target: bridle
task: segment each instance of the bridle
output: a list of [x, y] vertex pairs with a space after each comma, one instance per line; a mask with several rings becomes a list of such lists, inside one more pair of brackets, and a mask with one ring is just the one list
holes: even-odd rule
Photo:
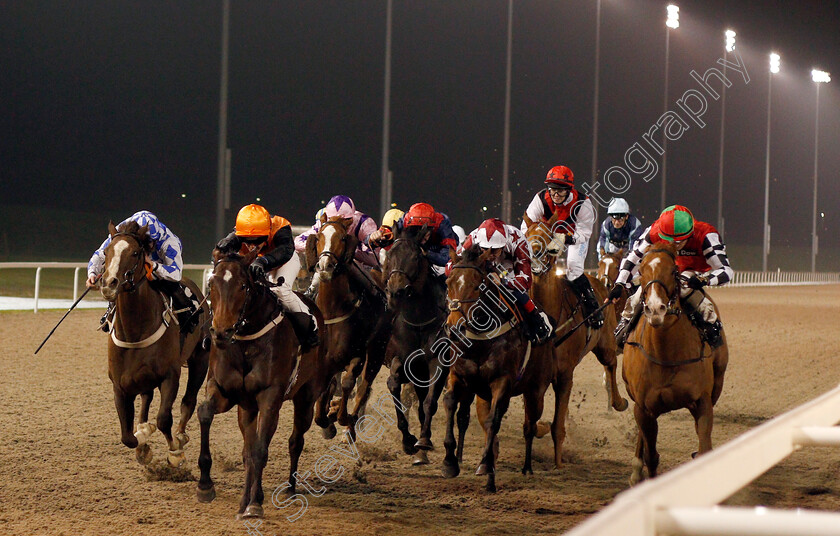
[[[253, 281], [249, 275], [247, 281], [244, 286], [245, 292], [245, 299], [239, 313], [237, 320], [232, 326], [232, 330], [227, 337], [224, 337], [224, 341], [228, 343], [242, 337], [241, 331], [245, 328], [246, 324], [248, 324], [248, 320], [246, 316], [249, 311], [249, 306], [253, 297], [252, 288], [256, 285], [260, 285], [268, 291], [268, 286], [258, 281]], [[223, 262], [238, 262], [234, 259], [219, 259], [214, 262], [214, 275], [216, 266]], [[242, 264], [246, 274], [248, 273], [248, 268]], [[277, 306], [275, 303], [275, 311]]]
[[392, 275], [397, 274], [401, 274], [408, 280], [408, 284], [398, 290], [405, 290], [413, 287], [423, 274], [422, 265], [422, 258], [423, 260], [422, 250], [417, 242], [408, 238], [398, 238], [392, 243], [392, 247], [401, 242], [411, 244], [417, 251], [421, 260], [421, 268], [413, 276], [406, 271], [398, 268], [392, 269], [388, 272], [383, 285], [387, 288], [387, 287]]
[[[466, 300], [450, 299], [447, 295], [447, 307], [450, 312], [460, 312], [466, 320], [466, 326], [470, 328], [469, 319], [467, 313], [471, 308], [471, 307], [464, 311], [461, 306], [464, 304], [471, 304], [479, 301], [481, 297], [480, 291], [478, 298]], [[456, 265], [451, 267], [451, 270], [461, 269], [476, 270], [482, 277], [481, 281], [474, 290], [479, 290], [487, 278], [487, 273], [478, 266], [476, 265], [471, 265], [466, 264], [462, 265]]]
[[[333, 273], [337, 272], [343, 265], [343, 260], [333, 252], [325, 249], [324, 251], [320, 253], [318, 259], [326, 257], [335, 263], [331, 266], [328, 263], [327, 267], [332, 269]], [[345, 233], [341, 239], [341, 242], [346, 244], [349, 234], [340, 221], [326, 221], [319, 230], [319, 233], [323, 231], [326, 226], [339, 226]]]
[[[141, 239], [136, 235], [124, 232], [118, 232], [112, 236], [112, 240], [111, 244], [113, 244], [113, 239], [121, 236], [123, 237], [130, 238], [137, 242], [138, 249], [137, 261], [131, 269], [125, 271], [123, 275], [124, 279], [118, 285], [118, 290], [123, 290], [126, 292], [131, 293], [137, 290], [139, 284], [135, 282], [134, 277], [135, 273], [145, 261], [145, 251], [143, 247]], [[140, 282], [141, 283], [147, 278], [143, 277]]]
[[[660, 279], [654, 279], [647, 282], [643, 288], [641, 298], [642, 306], [646, 306], [646, 300], [649, 289], [655, 284], [659, 284], [664, 290], [669, 299], [667, 304], [666, 315], [672, 315], [679, 316], [682, 311], [679, 307], [674, 307], [679, 299], [679, 293], [680, 287], [679, 283], [680, 279], [679, 271], [675, 263], [672, 273], [674, 280], [674, 287], [673, 291], [669, 291], [667, 283]], [[674, 253], [665, 249], [653, 249], [647, 253], [665, 253], [669, 255], [673, 261], [677, 260]]]

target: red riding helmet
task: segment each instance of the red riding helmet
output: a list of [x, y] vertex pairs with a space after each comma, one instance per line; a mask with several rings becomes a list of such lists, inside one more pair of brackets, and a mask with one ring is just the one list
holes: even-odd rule
[[658, 221], [659, 237], [668, 241], [680, 241], [688, 239], [692, 236], [694, 228], [694, 220], [693, 215], [689, 209], [680, 205], [673, 205], [663, 210]]
[[431, 228], [436, 228], [438, 224], [437, 219], [437, 214], [435, 210], [430, 204], [424, 203], [416, 203], [410, 207], [404, 218], [405, 226], [418, 226], [427, 225]]
[[568, 167], [560, 165], [552, 168], [548, 172], [544, 183], [550, 187], [561, 187], [572, 188], [574, 185], [574, 176], [572, 171]]

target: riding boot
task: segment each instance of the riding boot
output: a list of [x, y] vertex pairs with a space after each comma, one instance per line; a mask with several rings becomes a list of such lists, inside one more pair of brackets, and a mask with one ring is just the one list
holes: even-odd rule
[[106, 311], [103, 315], [100, 320], [100, 327], [99, 329], [108, 334], [110, 327], [109, 329], [110, 322], [113, 318], [113, 314], [115, 310], [115, 302], [108, 302], [108, 305]]
[[708, 343], [713, 348], [719, 348], [723, 343], [721, 331], [722, 329], [722, 325], [719, 318], [712, 322], [708, 322], [704, 319], [702, 314], [697, 311], [690, 311], [688, 314], [690, 320], [700, 333], [702, 339]]
[[176, 313], [181, 333], [185, 335], [192, 333], [199, 321], [200, 314], [192, 300], [186, 293], [187, 289], [178, 282], [159, 279], [150, 282], [152, 288], [163, 292], [172, 298], [173, 308], [181, 312]]
[[549, 317], [545, 312], [538, 308], [534, 308], [531, 312], [525, 314], [525, 322], [527, 326], [525, 334], [534, 345], [539, 345], [548, 341], [553, 335], [553, 326]]
[[320, 345], [320, 340], [316, 321], [311, 315], [304, 312], [287, 312], [286, 316], [288, 317], [301, 347], [301, 354], [306, 353], [316, 346]]
[[584, 274], [573, 280], [569, 280], [570, 285], [575, 292], [582, 306], [584, 317], [587, 318], [587, 325], [594, 329], [598, 329], [603, 326], [604, 318], [602, 311], [595, 313], [598, 309], [597, 299], [589, 281], [585, 274]]

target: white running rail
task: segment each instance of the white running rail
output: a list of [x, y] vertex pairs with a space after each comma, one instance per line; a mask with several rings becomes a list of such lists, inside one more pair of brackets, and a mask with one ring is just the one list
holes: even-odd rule
[[[610, 505], [569, 532], [565, 536], [599, 536], [610, 535], [633, 536], [680, 535], [729, 536], [840, 536], [840, 513], [796, 509], [789, 511], [761, 507], [751, 508], [716, 506], [796, 450], [808, 446], [840, 446], [840, 390], [839, 386], [827, 393], [763, 424], [698, 458], [619, 494]], [[633, 454], [628, 449], [628, 463]]]
[[736, 287], [798, 285], [829, 284], [835, 284], [840, 283], [840, 272], [789, 272], [777, 271], [773, 272], [747, 271], [736, 271], [733, 281], [719, 288]]

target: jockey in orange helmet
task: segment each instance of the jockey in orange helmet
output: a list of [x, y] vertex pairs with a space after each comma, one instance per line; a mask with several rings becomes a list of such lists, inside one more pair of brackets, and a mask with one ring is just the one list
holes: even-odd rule
[[[665, 209], [657, 220], [642, 235], [636, 244], [635, 249], [625, 257], [615, 284], [608, 298], [615, 300], [620, 297], [622, 287], [628, 285], [646, 251], [653, 245], [665, 241], [679, 244], [676, 260], [677, 266], [686, 280], [685, 287], [681, 288], [681, 299], [694, 310], [688, 314], [705, 340], [715, 349], [722, 344], [721, 332], [722, 326], [713, 305], [702, 290], [703, 285], [720, 286], [730, 281], [734, 275], [726, 254], [726, 249], [717, 230], [710, 224], [695, 220], [690, 210], [682, 205], [674, 205]], [[616, 330], [616, 342], [622, 348], [634, 318], [641, 309], [642, 288], [639, 288], [628, 301]]]
[[[186, 334], [193, 331], [199, 320], [201, 310], [193, 300], [193, 293], [180, 283], [182, 276], [182, 244], [180, 239], [150, 211], [139, 211], [116, 226], [121, 230], [125, 224], [134, 220], [141, 228], [146, 225], [148, 236], [153, 245], [152, 252], [146, 260], [152, 266], [150, 286], [172, 298], [175, 309], [179, 311], [177, 315], [181, 333]], [[88, 264], [86, 287], [94, 288], [97, 278], [104, 272], [105, 250], [111, 242], [110, 235], [93, 254]], [[104, 331], [108, 331], [108, 318], [114, 307], [110, 305], [100, 322]]]
[[[475, 246], [481, 247], [483, 251], [492, 250], [486, 262], [491, 264], [492, 279], [498, 284], [503, 285], [504, 289], [511, 292], [526, 321], [526, 336], [535, 344], [546, 342], [551, 336], [553, 331], [552, 324], [547, 314], [537, 307], [527, 294], [532, 284], [531, 267], [531, 248], [523, 232], [511, 225], [507, 225], [500, 219], [492, 218], [486, 220], [466, 237], [464, 244], [459, 249], [459, 254]], [[447, 273], [451, 266], [451, 260], [447, 267]]]
[[595, 225], [595, 209], [587, 196], [574, 188], [574, 175], [570, 168], [561, 165], [550, 168], [545, 179], [546, 188], [537, 193], [526, 210], [521, 227], [523, 232], [534, 223], [544, 223], [556, 215], [557, 221], [552, 231], [556, 233], [565, 233], [565, 244], [567, 248], [567, 279], [583, 307], [583, 313], [588, 325], [595, 329], [601, 328], [604, 321], [603, 313], [599, 311], [595, 294], [587, 277], [583, 272], [589, 241]]
[[290, 222], [283, 217], [270, 215], [264, 207], [253, 203], [242, 208], [237, 215], [235, 229], [215, 246], [224, 253], [238, 252], [244, 254], [251, 248], [257, 248], [259, 253], [250, 266], [251, 271], [259, 278], [265, 277], [273, 283], [280, 283], [270, 288], [285, 310], [301, 346], [301, 351], [305, 353], [319, 343], [316, 320], [307, 306], [291, 289], [300, 269], [300, 261], [295, 252]]

